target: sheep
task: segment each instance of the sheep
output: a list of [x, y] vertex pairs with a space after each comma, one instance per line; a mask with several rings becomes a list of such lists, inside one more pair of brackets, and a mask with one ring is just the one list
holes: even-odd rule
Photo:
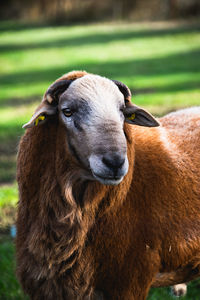
[[127, 86], [120, 82], [82, 71], [73, 71], [56, 80], [47, 90], [41, 103], [28, 123], [24, 125], [26, 131], [20, 142], [17, 163], [17, 177], [20, 198], [18, 206], [16, 247], [17, 261], [17, 275], [25, 292], [34, 300], [75, 299], [143, 300], [147, 297], [150, 287], [168, 286], [190, 281], [200, 276], [200, 112], [200, 108], [185, 109], [165, 116], [157, 120], [145, 110], [131, 103], [131, 93]]

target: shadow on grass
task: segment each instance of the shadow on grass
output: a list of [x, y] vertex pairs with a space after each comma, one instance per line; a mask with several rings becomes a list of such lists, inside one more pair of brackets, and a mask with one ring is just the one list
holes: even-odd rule
[[17, 124], [11, 124], [7, 125], [1, 125], [0, 132], [0, 141], [1, 139], [0, 148], [0, 183], [7, 183], [12, 182], [15, 180], [16, 176], [16, 155], [20, 138], [24, 132], [24, 130]]
[[15, 248], [13, 239], [10, 238], [9, 235], [0, 235], [0, 258], [1, 256], [0, 263], [0, 299], [5, 300], [29, 300], [27, 299], [29, 298], [24, 295], [16, 278], [15, 272], [16, 268], [15, 259]]
[[[52, 24], [51, 24], [47, 22], [40, 23], [39, 21], [34, 23], [33, 22], [31, 23], [16, 21], [8, 20], [10, 21], [4, 21], [0, 22], [0, 32], [19, 32], [25, 30], [33, 29], [37, 29], [46, 28], [51, 26], [52, 28]], [[56, 27], [60, 27], [64, 25], [61, 25], [61, 26], [57, 25]]]
[[[178, 53], [163, 57], [156, 58], [142, 59], [137, 59], [125, 61], [107, 62], [104, 63], [100, 62], [92, 62], [85, 64], [79, 64], [73, 65], [67, 64], [61, 67], [56, 67], [45, 69], [39, 70], [39, 71], [21, 72], [13, 74], [3, 75], [0, 76], [0, 84], [9, 85], [12, 89], [12, 84], [17, 85], [26, 84], [30, 83], [31, 84], [44, 82], [49, 81], [50, 84], [56, 79], [63, 74], [71, 70], [78, 69], [84, 69], [89, 72], [94, 73], [114, 79], [122, 77], [139, 76], [146, 76], [146, 77], [162, 75], [171, 75], [184, 73], [188, 73], [188, 75], [199, 72], [200, 68], [200, 49], [196, 49], [191, 51]], [[183, 83], [186, 89], [187, 83]], [[166, 91], [170, 90], [166, 86]], [[180, 90], [184, 87], [179, 86]], [[196, 85], [197, 82], [193, 84]]]
[[190, 81], [184, 81], [180, 83], [173, 84], [169, 84], [165, 86], [157, 87], [153, 88], [151, 87], [131, 89], [132, 94], [138, 95], [145, 94], [161, 93], [172, 92], [188, 91], [190, 90], [199, 89], [200, 87], [200, 81], [198, 80], [199, 81], [194, 81], [188, 82]]
[[41, 101], [41, 95], [35, 95], [31, 97], [18, 98], [2, 99], [0, 101], [0, 107], [2, 108], [11, 106], [12, 107], [17, 107], [23, 105], [27, 105], [37, 102]]
[[22, 44], [15, 44], [17, 43], [10, 44], [6, 44], [0, 45], [0, 52], [8, 52], [26, 50], [40, 49], [44, 49], [56, 47], [56, 48], [67, 47], [72, 47], [76, 46], [77, 47], [98, 44], [103, 44], [121, 40], [121, 41], [126, 40], [140, 38], [149, 38], [170, 35], [170, 36], [182, 33], [190, 33], [195, 32], [200, 30], [200, 25], [191, 26], [182, 26], [174, 28], [170, 28], [145, 30], [138, 30], [140, 31], [133, 30], [129, 31], [125, 30], [118, 32], [97, 33], [93, 34], [71, 37], [67, 38], [64, 34], [62, 39], [55, 39], [48, 41], [44, 41]]
[[6, 183], [4, 184], [14, 182], [16, 178], [16, 155], [6, 154], [8, 155], [0, 155], [0, 182], [1, 184]]

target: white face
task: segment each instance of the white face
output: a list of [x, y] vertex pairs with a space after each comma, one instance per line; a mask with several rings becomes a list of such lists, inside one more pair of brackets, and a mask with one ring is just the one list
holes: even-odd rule
[[66, 136], [70, 151], [88, 171], [90, 179], [97, 180], [102, 183], [114, 185], [118, 184], [122, 181], [128, 170], [127, 148], [125, 135], [123, 130], [124, 120], [123, 110], [125, 106], [123, 94], [119, 90], [117, 86], [111, 80], [95, 75], [87, 75], [72, 82], [66, 91], [61, 95], [59, 103], [59, 110], [60, 118], [66, 128]]

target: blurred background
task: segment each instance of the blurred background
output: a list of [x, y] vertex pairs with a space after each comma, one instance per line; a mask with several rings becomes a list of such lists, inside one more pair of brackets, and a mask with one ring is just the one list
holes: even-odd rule
[[31, 0], [28, 1], [24, 0], [1, 0], [1, 6], [0, 17], [5, 20], [9, 19], [35, 21], [37, 22], [43, 20], [54, 20], [56, 24], [61, 23], [73, 22], [74, 23], [78, 21], [84, 22], [112, 20], [129, 18], [134, 21], [149, 20], [160, 20], [172, 18], [185, 18], [198, 16], [200, 12], [200, 0], [103, 0], [99, 1], [91, 0]]
[[[61, 75], [72, 70], [84, 70], [114, 79], [120, 80], [129, 86], [133, 94], [133, 101], [157, 116], [161, 116], [173, 110], [200, 104], [200, 0], [103, 0], [99, 1], [91, 0], [1, 0], [0, 5], [0, 300], [28, 299], [23, 295], [15, 276], [14, 246], [16, 207], [18, 196], [15, 176], [16, 168], [16, 154], [20, 137], [24, 132], [22, 125], [27, 122], [50, 84]], [[157, 300], [173, 299], [168, 289], [151, 289], [148, 300]], [[196, 280], [189, 285], [187, 296], [182, 299], [195, 300], [200, 299], [200, 281]]]

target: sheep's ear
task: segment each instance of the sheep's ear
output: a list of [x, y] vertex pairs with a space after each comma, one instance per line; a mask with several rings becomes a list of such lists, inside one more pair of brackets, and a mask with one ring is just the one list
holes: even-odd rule
[[60, 95], [67, 89], [72, 82], [74, 80], [62, 80], [58, 79], [60, 80], [54, 82], [48, 89], [45, 94], [44, 97], [43, 101], [47, 101], [48, 103], [52, 105], [56, 105], [58, 104]]
[[118, 87], [121, 92], [124, 96], [125, 106], [124, 113], [125, 117], [125, 121], [128, 123], [142, 126], [151, 127], [156, 127], [160, 125], [158, 121], [149, 113], [143, 109], [131, 103], [131, 93], [129, 88], [124, 84], [119, 81], [115, 80], [112, 81], [118, 86]]
[[152, 127], [156, 127], [160, 125], [158, 121], [149, 113], [145, 110], [137, 106], [130, 103], [129, 103], [124, 110], [125, 122], [141, 126]]
[[59, 80], [55, 82], [48, 88], [48, 89], [45, 94], [41, 104], [40, 105], [36, 110], [29, 122], [24, 125], [23, 124], [23, 128], [30, 128], [38, 125], [41, 124], [46, 121], [49, 116], [54, 116], [57, 112], [57, 108], [59, 100], [60, 95], [67, 89], [70, 84], [71, 84], [72, 80]]
[[56, 114], [57, 110], [57, 108], [56, 106], [52, 106], [44, 102], [37, 108], [36, 112], [33, 115], [29, 122], [23, 125], [23, 128], [29, 128], [40, 125], [38, 124], [41, 124], [46, 121], [49, 116]]
[[121, 82], [116, 80], [112, 80], [118, 87], [120, 91], [124, 96], [124, 98], [125, 104], [131, 102], [131, 92], [129, 88], [124, 84]]

